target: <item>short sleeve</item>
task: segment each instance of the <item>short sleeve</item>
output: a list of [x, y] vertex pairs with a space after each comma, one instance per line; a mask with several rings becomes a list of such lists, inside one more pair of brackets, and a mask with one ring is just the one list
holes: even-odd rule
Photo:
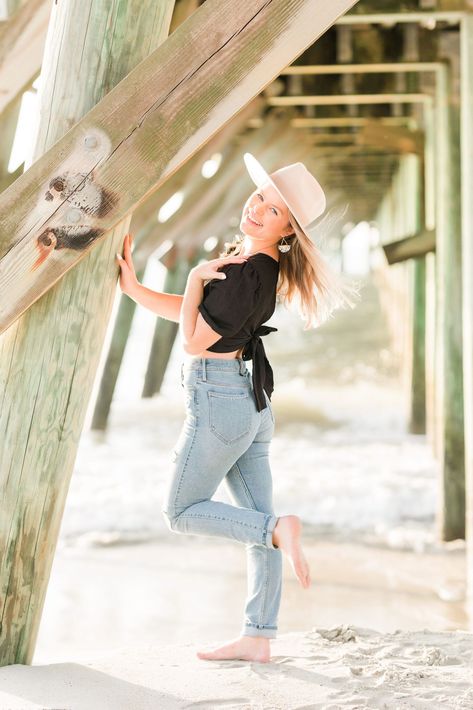
[[205, 321], [220, 335], [230, 337], [239, 331], [256, 308], [258, 302], [260, 287], [260, 282], [258, 274], [252, 263], [248, 261], [241, 264], [235, 263], [225, 264], [218, 269], [226, 274], [226, 279], [213, 279], [207, 284], [208, 290], [198, 308]]

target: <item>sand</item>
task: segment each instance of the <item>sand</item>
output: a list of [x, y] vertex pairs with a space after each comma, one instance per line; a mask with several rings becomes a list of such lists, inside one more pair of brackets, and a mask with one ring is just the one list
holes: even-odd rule
[[0, 707], [20, 710], [47, 708], [79, 710], [140, 710], [205, 708], [245, 710], [361, 709], [404, 708], [473, 708], [473, 638], [470, 632], [396, 631], [388, 635], [358, 626], [342, 625], [328, 629], [314, 627], [304, 632], [285, 633], [273, 641], [271, 663], [257, 663], [242, 661], [204, 661], [195, 657], [196, 643], [121, 648], [103, 657], [92, 658], [86, 663], [62, 663], [39, 666], [13, 665], [0, 670]]
[[203, 540], [193, 536], [171, 536], [169, 540], [137, 545], [106, 545], [58, 549], [32, 666], [16, 664], [0, 669], [0, 709], [135, 710], [183, 708], [226, 708], [256, 710], [327, 709], [376, 710], [473, 708], [473, 634], [467, 630], [468, 618], [464, 603], [464, 547], [459, 543], [422, 553], [348, 541], [306, 539], [305, 547], [312, 570], [313, 584], [309, 591], [301, 589], [284, 559], [284, 590], [278, 638], [271, 642], [272, 658], [268, 664], [239, 661], [203, 661], [194, 654], [236, 636], [238, 632], [245, 587], [244, 549], [221, 540]]

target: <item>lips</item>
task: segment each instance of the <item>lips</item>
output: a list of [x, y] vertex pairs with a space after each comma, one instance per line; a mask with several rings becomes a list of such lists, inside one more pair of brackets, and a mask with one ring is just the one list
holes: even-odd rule
[[257, 226], [261, 227], [262, 225], [254, 220], [248, 213], [246, 216], [246, 217], [248, 221], [249, 221], [256, 226]]

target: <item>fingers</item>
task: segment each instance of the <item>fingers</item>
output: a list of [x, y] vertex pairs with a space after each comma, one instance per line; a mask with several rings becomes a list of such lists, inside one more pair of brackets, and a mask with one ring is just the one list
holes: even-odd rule
[[[131, 255], [131, 246], [133, 242], [133, 236], [129, 233], [127, 233], [124, 238], [123, 248], [125, 260]], [[119, 263], [123, 260], [123, 256], [117, 252], [116, 255]]]

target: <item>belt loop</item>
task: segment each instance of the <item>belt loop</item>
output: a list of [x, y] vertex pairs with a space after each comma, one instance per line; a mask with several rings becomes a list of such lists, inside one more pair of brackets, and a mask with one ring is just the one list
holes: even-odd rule
[[239, 373], [242, 375], [246, 374], [245, 373], [245, 367], [244, 360], [241, 358], [239, 358]]
[[201, 357], [202, 375], [202, 380], [205, 381], [206, 381], [206, 362], [205, 357]]

